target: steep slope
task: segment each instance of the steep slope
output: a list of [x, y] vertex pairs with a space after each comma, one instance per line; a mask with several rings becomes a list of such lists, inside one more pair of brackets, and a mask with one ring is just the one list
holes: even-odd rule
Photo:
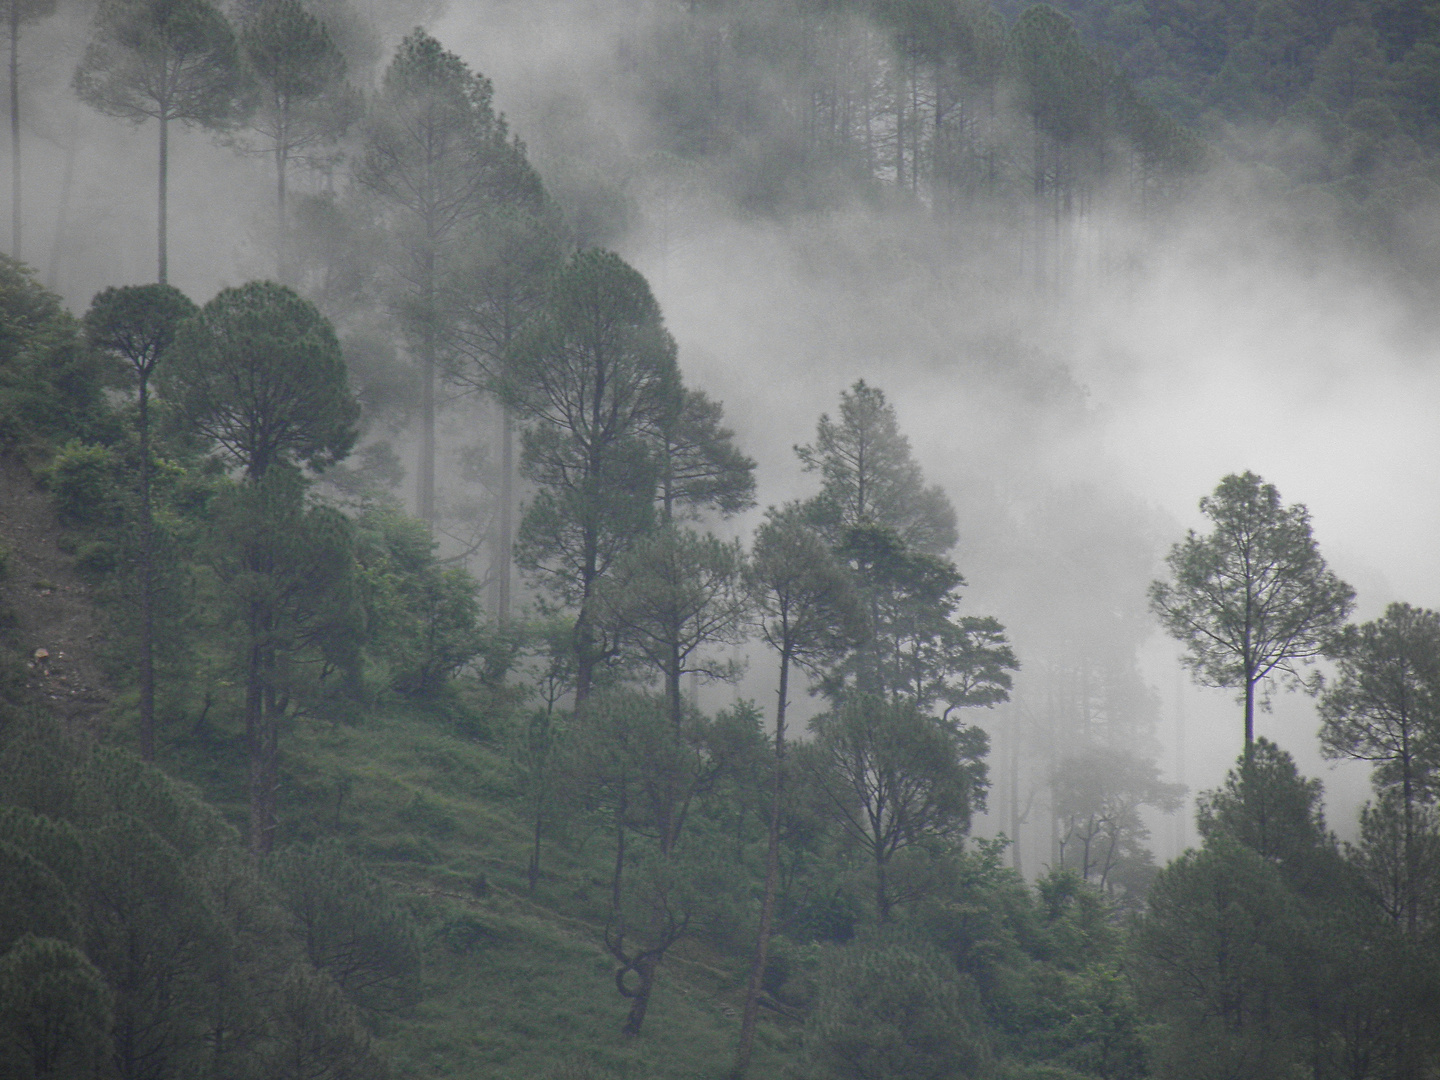
[[102, 643], [103, 623], [94, 606], [92, 591], [75, 569], [74, 560], [62, 547], [61, 531], [49, 499], [24, 464], [11, 457], [0, 457], [0, 541], [5, 551], [5, 571], [0, 582], [0, 599], [13, 615], [12, 641], [26, 659], [28, 689], [35, 699], [63, 720], [97, 732], [114, 696], [97, 662], [97, 649]]

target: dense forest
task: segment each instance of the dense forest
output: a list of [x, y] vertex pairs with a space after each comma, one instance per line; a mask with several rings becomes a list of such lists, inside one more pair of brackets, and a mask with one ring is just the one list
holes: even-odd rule
[[[457, 12], [330, 0], [9, 0], [11, 239], [0, 286], [0, 1078], [343, 1080], [392, 1077], [670, 1077], [1419, 1080], [1440, 1071], [1440, 613], [1399, 601], [1375, 611], [1323, 558], [1308, 509], [1250, 470], [1217, 477], [1189, 533], [1110, 486], [1035, 484], [1053, 460], [1014, 461], [1024, 441], [1074, 449], [1090, 405], [1068, 358], [1022, 325], [1137, 285], [1137, 245], [1163, 242], [1196, 201], [1259, 191], [1299, 251], [1341, 253], [1410, 299], [1432, 295], [1440, 147], [1440, 5], [1380, 1], [1019, 5], [968, 0], [694, 0], [572, 15], [604, 48], [572, 66], [615, 128], [562, 88], [532, 98], [523, 132], [498, 107], [508, 92], [431, 31]], [[965, 292], [1002, 313], [961, 337], [940, 320], [860, 370], [835, 361], [748, 374], [786, 403], [779, 432], [721, 401], [704, 354], [672, 332], [654, 285], [727, 227], [804, 235], [824, 273], [922, 310]], [[938, 484], [893, 386], [925, 348], [951, 395], [976, 399], [1015, 430]], [[1230, 769], [1214, 788], [1191, 793], [1143, 651], [1168, 635], [1194, 683], [1227, 693]], [[107, 160], [118, 176], [144, 145], [143, 201], [74, 179], [85, 130], [130, 132]], [[1323, 786], [1296, 762], [1316, 754], [1369, 771], [1359, 820], [1326, 822]], [[1265, 713], [1281, 695], [1315, 699], [1316, 745], [1282, 746]], [[200, 150], [218, 175], [205, 230], [180, 213]], [[889, 253], [854, 266], [816, 223], [833, 219]], [[64, 169], [53, 192], [26, 176], [45, 152]]]

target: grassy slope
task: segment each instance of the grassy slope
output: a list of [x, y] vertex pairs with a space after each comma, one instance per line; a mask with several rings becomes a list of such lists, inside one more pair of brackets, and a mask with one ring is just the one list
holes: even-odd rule
[[[660, 970], [644, 1031], [636, 1040], [618, 1034], [629, 1004], [614, 989], [612, 961], [601, 946], [609, 870], [603, 837], [545, 846], [543, 879], [533, 900], [524, 885], [530, 839], [507, 765], [500, 755], [433, 718], [379, 710], [358, 717], [354, 724], [303, 722], [285, 736], [281, 806], [286, 840], [338, 837], [410, 898], [426, 943], [427, 995], [411, 1015], [386, 1019], [379, 1035], [400, 1076], [580, 1080], [587, 1078], [719, 1078], [728, 1070], [736, 1037], [746, 958], [692, 941], [677, 946]], [[8, 554], [0, 597], [20, 619], [5, 632], [4, 655], [58, 719], [134, 749], [132, 700], [112, 704], [101, 670], [106, 615], [95, 611], [90, 588], [77, 576], [48, 499], [18, 462], [0, 459], [0, 543]], [[162, 732], [162, 767], [199, 787], [243, 831], [246, 815], [244, 745], [233, 720], [220, 716], [192, 728], [194, 716]], [[776, 1077], [795, 1052], [799, 1034], [794, 1025], [764, 1012], [751, 1077]], [[24, 663], [40, 645], [54, 658], [44, 667]]]
[[[629, 1004], [614, 989], [614, 966], [602, 943], [608, 853], [602, 836], [546, 846], [542, 856], [544, 875], [535, 898], [529, 898], [524, 877], [529, 840], [505, 761], [492, 750], [451, 732], [441, 720], [393, 714], [369, 716], [351, 726], [304, 722], [286, 736], [282, 813], [291, 839], [338, 837], [410, 896], [426, 945], [426, 998], [412, 1014], [383, 1022], [380, 1041], [402, 1076], [486, 1078], [720, 1078], [733, 1059], [745, 960], [694, 941], [682, 943], [662, 965], [642, 1036], [629, 1040], [618, 1033]], [[181, 749], [166, 766], [197, 783], [238, 822], [244, 818], [236, 742], [212, 734]], [[770, 1015], [763, 1020], [751, 1077], [776, 1077], [795, 1052], [799, 1032], [792, 1023]]]

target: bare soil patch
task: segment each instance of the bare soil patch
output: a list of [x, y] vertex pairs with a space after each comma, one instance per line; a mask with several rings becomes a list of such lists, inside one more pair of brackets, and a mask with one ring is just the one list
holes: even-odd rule
[[7, 572], [0, 584], [0, 598], [17, 617], [13, 633], [27, 660], [29, 691], [60, 718], [73, 725], [93, 729], [99, 726], [113, 700], [113, 692], [96, 661], [104, 630], [91, 589], [75, 569], [74, 559], [58, 545], [62, 531], [47, 493], [39, 489], [28, 469], [14, 458], [0, 457], [0, 541], [8, 551]]

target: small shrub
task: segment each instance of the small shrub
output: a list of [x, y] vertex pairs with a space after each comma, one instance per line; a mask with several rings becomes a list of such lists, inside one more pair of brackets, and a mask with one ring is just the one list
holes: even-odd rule
[[398, 817], [409, 825], [426, 831], [438, 837], [445, 837], [454, 832], [457, 823], [453, 814], [444, 808], [428, 800], [422, 795], [417, 793], [409, 804], [399, 812]]
[[117, 496], [114, 476], [116, 465], [114, 453], [108, 448], [72, 440], [56, 453], [43, 477], [52, 495], [57, 514], [62, 524], [74, 527], [94, 527], [108, 523], [116, 516]]
[[467, 915], [463, 915], [443, 923], [437, 934], [438, 939], [452, 952], [458, 955], [467, 955], [485, 946], [498, 943], [499, 938], [495, 931], [478, 919]]
[[336, 844], [296, 845], [278, 852], [267, 870], [295, 924], [298, 938], [312, 964], [331, 977], [349, 999], [363, 1010], [388, 1013], [408, 1008], [420, 999], [421, 953], [413, 919], [390, 888]]

